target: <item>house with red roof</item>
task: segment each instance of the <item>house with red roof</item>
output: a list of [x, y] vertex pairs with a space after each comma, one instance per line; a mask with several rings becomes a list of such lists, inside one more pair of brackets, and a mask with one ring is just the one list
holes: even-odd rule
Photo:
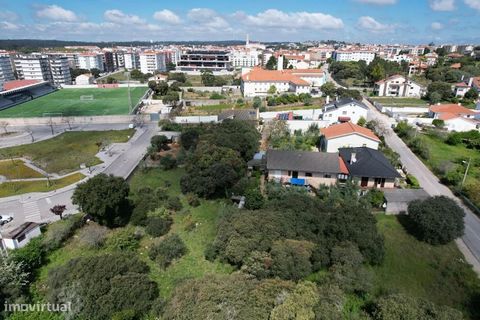
[[453, 85], [453, 90], [456, 97], [464, 97], [466, 93], [470, 90], [470, 86], [464, 82], [460, 82]]
[[344, 122], [346, 123], [335, 124], [328, 127], [319, 129], [321, 133], [320, 148], [321, 150], [327, 152], [338, 152], [340, 148], [366, 147], [377, 150], [380, 142], [380, 139], [370, 130], [350, 122]]
[[449, 131], [453, 131], [462, 132], [474, 130], [479, 130], [480, 126], [480, 122], [474, 118], [478, 115], [478, 111], [470, 109], [464, 107], [459, 104], [438, 104], [436, 105], [430, 106], [429, 111], [430, 116], [435, 119], [443, 120], [445, 124], [444, 127]]

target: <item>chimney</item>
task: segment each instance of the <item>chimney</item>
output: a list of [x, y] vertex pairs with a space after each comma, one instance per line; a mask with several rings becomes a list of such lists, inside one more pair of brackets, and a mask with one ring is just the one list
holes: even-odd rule
[[277, 70], [283, 70], [284, 57], [285, 56], [281, 55], [278, 57], [277, 66]]
[[350, 160], [350, 164], [352, 164], [356, 162], [357, 161], [356, 157], [356, 153], [354, 152], [352, 152], [351, 155]]
[[326, 104], [329, 104], [330, 102], [330, 97], [328, 94], [326, 97]]

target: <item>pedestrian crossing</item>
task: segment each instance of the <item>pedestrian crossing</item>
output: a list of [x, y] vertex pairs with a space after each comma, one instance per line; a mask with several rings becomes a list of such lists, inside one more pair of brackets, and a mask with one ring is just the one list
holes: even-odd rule
[[39, 222], [41, 218], [40, 213], [40, 209], [39, 209], [37, 201], [31, 201], [33, 202], [24, 203], [23, 205], [23, 209], [25, 217], [25, 221], [35, 222]]

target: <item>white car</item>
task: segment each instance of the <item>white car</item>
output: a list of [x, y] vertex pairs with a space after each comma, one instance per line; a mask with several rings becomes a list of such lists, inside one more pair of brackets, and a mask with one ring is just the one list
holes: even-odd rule
[[13, 219], [14, 218], [8, 215], [0, 215], [0, 226], [2, 226], [7, 223], [11, 222]]

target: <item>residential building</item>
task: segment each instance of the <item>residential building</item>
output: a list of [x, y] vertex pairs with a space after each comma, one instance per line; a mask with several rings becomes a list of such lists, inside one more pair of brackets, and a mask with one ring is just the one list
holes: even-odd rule
[[236, 49], [231, 52], [231, 58], [233, 67], [237, 69], [244, 68], [251, 68], [259, 65], [260, 64], [260, 60], [259, 58], [260, 52], [256, 50], [245, 49], [241, 48], [242, 49]]
[[461, 132], [473, 130], [478, 130], [480, 127], [480, 122], [476, 118], [478, 112], [464, 107], [459, 104], [439, 104], [430, 107], [429, 114], [431, 118], [436, 119], [443, 120], [445, 124], [445, 128], [450, 131], [456, 131]]
[[345, 98], [347, 99], [342, 99], [326, 104], [323, 108], [322, 120], [328, 120], [330, 125], [339, 122], [346, 122], [350, 121], [356, 124], [360, 118], [367, 119], [368, 107], [363, 103], [352, 98]]
[[233, 71], [233, 67], [230, 53], [225, 50], [215, 50], [203, 49], [201, 50], [188, 50], [180, 55], [180, 59], [177, 64], [176, 70], [180, 72], [200, 72], [204, 70], [209, 70], [213, 72], [229, 72]]
[[40, 224], [33, 222], [26, 222], [15, 228], [11, 229], [6, 229], [0, 233], [0, 249], [4, 250], [8, 249], [12, 250], [24, 247], [31, 239], [41, 235]]
[[114, 56], [113, 52], [107, 51], [103, 53], [104, 70], [107, 72], [111, 72], [115, 70], [115, 67]]
[[348, 178], [348, 171], [344, 163], [337, 153], [328, 153], [301, 151], [292, 151], [268, 150], [266, 156], [266, 167], [268, 180], [286, 184], [310, 186], [317, 188], [321, 185], [333, 185], [339, 181], [346, 181]]
[[480, 77], [473, 77], [469, 79], [469, 86], [475, 89], [480, 93]]
[[11, 62], [10, 57], [6, 56], [0, 56], [0, 91], [3, 84], [4, 83], [8, 81], [15, 80], [15, 78]]
[[354, 148], [340, 148], [339, 153], [345, 164], [349, 173], [350, 178], [359, 184], [363, 188], [395, 188], [396, 180], [401, 177], [401, 176], [380, 151], [366, 147], [358, 147]]
[[124, 59], [125, 67], [127, 70], [140, 69], [140, 58], [138, 53], [134, 52], [127, 52], [125, 53], [124, 54]]
[[103, 58], [103, 54], [91, 53], [83, 53], [78, 56], [78, 65], [80, 69], [87, 69], [85, 70], [97, 69], [101, 70], [103, 73], [104, 69]]
[[49, 60], [50, 70], [52, 77], [53, 83], [56, 85], [68, 85], [72, 84], [69, 62], [67, 57], [55, 56], [49, 56]]
[[453, 90], [456, 97], [464, 97], [467, 92], [471, 89], [469, 85], [463, 82], [461, 82], [454, 85], [453, 86]]
[[18, 79], [23, 80], [31, 80], [48, 81], [53, 83], [52, 73], [51, 75], [49, 60], [46, 56], [26, 56], [20, 57], [14, 59], [15, 68], [16, 70]]
[[350, 122], [346, 122], [339, 124], [335, 124], [326, 128], [321, 128], [320, 130], [321, 134], [320, 147], [322, 151], [331, 153], [332, 152], [338, 152], [340, 148], [362, 147], [366, 147], [377, 150], [380, 142], [380, 139], [370, 130]]
[[245, 97], [263, 96], [268, 95], [271, 88], [275, 89], [276, 93], [288, 93], [288, 92], [297, 94], [304, 93], [310, 93], [313, 87], [319, 87], [326, 82], [326, 76], [324, 71], [320, 69], [308, 69], [266, 70], [259, 67], [256, 67], [243, 75], [242, 78], [241, 89]]
[[93, 75], [89, 73], [90, 74], [82, 74], [76, 77], [75, 80], [75, 84], [78, 85], [89, 85], [94, 83], [95, 79]]
[[139, 54], [140, 65], [140, 69], [142, 73], [146, 74], [148, 73], [153, 74], [159, 71], [166, 71], [166, 56], [163, 52], [159, 51], [155, 51], [151, 50], [152, 51], [145, 51]]
[[336, 61], [344, 62], [353, 61], [360, 61], [362, 60], [369, 64], [373, 61], [376, 55], [374, 51], [360, 50], [351, 49], [347, 50], [338, 50], [334, 52], [332, 57]]
[[125, 66], [125, 63], [124, 52], [122, 51], [115, 51], [112, 53], [113, 55], [114, 68], [115, 70], [126, 67]]
[[390, 77], [379, 81], [375, 83], [374, 89], [374, 93], [379, 96], [396, 97], [415, 97], [419, 98], [423, 96], [426, 91], [425, 87], [401, 75], [394, 75]]

